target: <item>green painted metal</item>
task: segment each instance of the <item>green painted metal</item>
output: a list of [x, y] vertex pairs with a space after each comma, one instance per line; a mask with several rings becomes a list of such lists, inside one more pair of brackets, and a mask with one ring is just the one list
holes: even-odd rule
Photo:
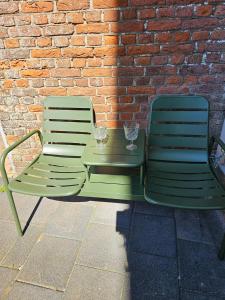
[[220, 209], [225, 208], [225, 193], [219, 182], [212, 171], [209, 161], [208, 148], [208, 101], [202, 97], [194, 96], [163, 95], [156, 98], [152, 103], [147, 148], [147, 154], [145, 186], [145, 198], [148, 202], [158, 204], [176, 207], [196, 209]]

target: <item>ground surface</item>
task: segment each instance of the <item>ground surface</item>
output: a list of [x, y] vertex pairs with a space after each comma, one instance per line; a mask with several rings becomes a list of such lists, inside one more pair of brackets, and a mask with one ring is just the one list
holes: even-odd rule
[[[217, 259], [215, 246], [205, 216], [196, 211], [175, 210], [156, 206], [151, 206], [146, 203], [126, 203], [87, 201], [66, 202], [43, 198], [40, 202], [23, 238], [18, 237], [5, 194], [0, 193], [0, 299], [31, 300], [59, 299], [106, 300], [137, 300], [146, 299], [155, 300], [220, 300], [225, 299], [225, 262], [221, 262]], [[39, 199], [16, 194], [16, 203], [23, 225], [25, 225]]]

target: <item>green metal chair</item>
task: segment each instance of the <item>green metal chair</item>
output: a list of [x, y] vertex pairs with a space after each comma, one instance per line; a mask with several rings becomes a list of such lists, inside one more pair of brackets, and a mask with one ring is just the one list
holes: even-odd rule
[[[38, 196], [54, 197], [75, 195], [79, 192], [85, 182], [86, 174], [86, 169], [82, 164], [80, 159], [85, 146], [90, 136], [93, 119], [93, 112], [91, 102], [88, 97], [63, 97], [53, 96], [47, 98], [44, 102], [44, 121], [42, 134], [39, 130], [34, 130], [18, 141], [6, 149], [2, 154], [0, 167], [6, 191], [16, 223], [19, 234], [23, 236], [23, 231], [19, 220], [12, 193], [13, 192]], [[42, 153], [18, 176], [9, 182], [5, 167], [5, 160], [9, 152], [15, 148], [37, 132], [42, 144]]]
[[[146, 200], [151, 203], [181, 208], [198, 209], [221, 209], [225, 208], [225, 193], [215, 174], [213, 165], [209, 157], [208, 124], [208, 118], [209, 108], [208, 101], [204, 98], [199, 96], [167, 95], [158, 96], [153, 102], [148, 134], [145, 188], [144, 192]], [[225, 242], [220, 251], [220, 258], [224, 258]], [[225, 146], [221, 140], [215, 139], [224, 150]]]

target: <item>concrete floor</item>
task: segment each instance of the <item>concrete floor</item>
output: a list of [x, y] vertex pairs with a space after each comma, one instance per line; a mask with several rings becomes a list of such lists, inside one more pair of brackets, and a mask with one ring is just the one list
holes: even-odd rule
[[[195, 211], [176, 210], [157, 206], [152, 206], [146, 203], [100, 201], [92, 201], [88, 199], [77, 199], [73, 202], [66, 202], [67, 198], [55, 200], [44, 198], [40, 200], [37, 198], [16, 194], [16, 205], [24, 227], [28, 220], [29, 225], [24, 237], [18, 237], [6, 197], [4, 193], [0, 194], [0, 299], [29, 300], [61, 299], [104, 300], [139, 300], [144, 299], [155, 300], [219, 300], [225, 299], [225, 262], [218, 261], [215, 243], [210, 232], [206, 215]], [[32, 219], [30, 217], [36, 205], [37, 209]]]

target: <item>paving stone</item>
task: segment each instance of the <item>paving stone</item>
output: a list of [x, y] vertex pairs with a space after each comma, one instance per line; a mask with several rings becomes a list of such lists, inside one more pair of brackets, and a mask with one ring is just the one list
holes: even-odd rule
[[181, 295], [180, 300], [224, 300], [224, 297], [223, 297], [216, 295], [202, 294], [191, 291], [181, 291]]
[[3, 295], [5, 295], [12, 285], [16, 276], [18, 271], [6, 268], [0, 267], [0, 299], [4, 298], [3, 297]]
[[206, 223], [204, 219], [201, 216], [198, 211], [194, 210], [194, 211], [178, 209], [176, 209], [175, 212], [175, 216], [177, 233], [177, 237], [180, 239], [190, 240], [193, 241], [209, 243], [213, 244], [213, 240]]
[[1, 263], [1, 265], [13, 268], [17, 268], [19, 269], [22, 267], [30, 252], [35, 243], [40, 236], [43, 228], [41, 227], [34, 226], [30, 226], [23, 237], [18, 236], [16, 243], [14, 245], [8, 253]]
[[100, 202], [96, 205], [93, 216], [91, 219], [91, 222], [104, 224], [113, 225], [116, 227], [122, 227], [129, 228], [132, 208], [132, 204], [128, 204], [111, 202]]
[[58, 207], [52, 215], [47, 224], [45, 231], [50, 234], [80, 240], [82, 240], [93, 210], [93, 207], [88, 206], [77, 203], [60, 203]]
[[7, 300], [60, 300], [62, 299], [62, 295], [63, 293], [40, 287], [24, 283], [16, 282], [13, 288], [10, 292], [7, 298]]
[[143, 202], [139, 201], [141, 202], [135, 202], [135, 212], [139, 213], [143, 213], [146, 214], [162, 216], [173, 217], [174, 211], [174, 209], [169, 207], [158, 205], [151, 204], [146, 202], [147, 201]]
[[1, 227], [0, 234], [0, 261], [2, 261], [2, 260], [13, 246], [15, 243], [17, 239], [18, 235], [16, 230], [16, 226], [12, 223], [7, 221], [0, 221], [0, 229]]
[[201, 293], [207, 293], [223, 295], [225, 298], [225, 275], [224, 277], [225, 269], [225, 261], [220, 261], [217, 257], [217, 252], [214, 246], [212, 245], [183, 240], [178, 240], [178, 255], [180, 263], [180, 269], [181, 285], [182, 289], [195, 291], [199, 291]]
[[40, 239], [35, 245], [31, 252], [29, 257], [18, 277], [18, 280], [51, 288], [59, 290], [65, 290], [65, 287], [75, 261], [76, 256], [79, 245], [78, 241], [61, 238], [47, 235], [43, 235]]
[[129, 264], [130, 280], [125, 286], [122, 297], [121, 299], [126, 300], [152, 299], [161, 300], [174, 300], [178, 299], [178, 287], [177, 264], [176, 259], [174, 258], [163, 257], [131, 252], [128, 257]]
[[116, 232], [114, 226], [99, 224], [91, 223], [88, 228], [86, 232], [85, 237], [80, 248], [79, 253], [77, 260], [77, 263], [83, 265], [102, 269], [112, 271], [125, 272], [127, 267], [126, 242], [128, 235], [128, 231], [124, 229], [120, 232]]
[[99, 270], [92, 268], [76, 265], [70, 278], [69, 283], [66, 290], [64, 300], [78, 300], [82, 299], [89, 300], [116, 300], [120, 299], [120, 296], [122, 292], [123, 284], [125, 275], [119, 274], [118, 273]]
[[132, 230], [131, 240], [131, 244], [132, 250], [148, 254], [163, 255], [161, 256], [176, 257], [176, 245], [175, 230], [174, 221], [172, 218], [157, 216], [141, 214], [135, 214], [134, 222]]

